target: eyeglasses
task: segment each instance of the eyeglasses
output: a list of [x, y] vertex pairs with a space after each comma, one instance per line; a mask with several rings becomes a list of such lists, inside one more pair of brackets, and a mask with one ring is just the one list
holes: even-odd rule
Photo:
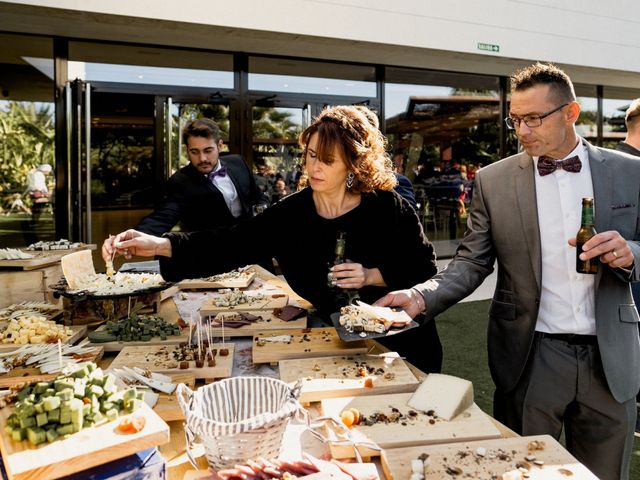
[[513, 130], [519, 127], [521, 122], [524, 122], [525, 125], [530, 128], [534, 128], [538, 127], [542, 124], [542, 120], [552, 114], [560, 110], [570, 103], [566, 103], [554, 109], [543, 114], [537, 115], [528, 115], [522, 118], [509, 116], [504, 119], [506, 125], [508, 129]]

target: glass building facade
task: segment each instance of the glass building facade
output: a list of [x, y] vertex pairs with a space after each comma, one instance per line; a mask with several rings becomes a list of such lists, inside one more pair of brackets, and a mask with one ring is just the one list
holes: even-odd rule
[[[100, 243], [107, 235], [130, 227], [151, 210], [161, 194], [164, 180], [188, 161], [181, 145], [181, 130], [188, 121], [204, 115], [219, 123], [227, 151], [241, 154], [258, 174], [278, 172], [287, 177], [302, 160], [296, 137], [326, 105], [363, 104], [377, 112], [397, 171], [413, 181], [425, 229], [441, 256], [450, 254], [462, 235], [473, 190], [473, 179], [477, 169], [518, 151], [517, 140], [505, 129], [503, 121], [508, 109], [508, 78], [500, 76], [331, 61], [220, 51], [89, 41], [68, 40], [64, 38], [0, 33], [0, 197], [4, 214], [0, 216], [0, 246], [22, 246], [37, 240], [68, 238]], [[600, 85], [575, 85], [582, 112], [576, 126], [579, 134], [598, 146], [613, 147], [625, 137], [624, 110], [640, 91]], [[41, 164], [52, 164], [53, 172], [45, 177], [50, 194], [46, 207], [37, 218], [30, 212], [33, 200], [24, 195], [29, 174]], [[26, 209], [11, 206], [19, 197]]]

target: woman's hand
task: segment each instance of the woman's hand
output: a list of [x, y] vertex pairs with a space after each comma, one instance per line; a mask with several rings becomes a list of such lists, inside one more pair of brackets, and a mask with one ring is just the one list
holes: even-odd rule
[[367, 285], [376, 286], [387, 286], [378, 268], [367, 269], [363, 265], [358, 263], [347, 262], [333, 266], [330, 270], [337, 283], [338, 287], [346, 289], [359, 289]]
[[154, 236], [131, 229], [113, 236], [111, 236], [103, 241], [102, 252], [102, 256], [106, 263], [110, 261], [114, 253], [122, 255], [128, 259], [134, 255], [146, 257], [157, 256], [155, 255], [171, 257], [171, 244], [169, 239]]

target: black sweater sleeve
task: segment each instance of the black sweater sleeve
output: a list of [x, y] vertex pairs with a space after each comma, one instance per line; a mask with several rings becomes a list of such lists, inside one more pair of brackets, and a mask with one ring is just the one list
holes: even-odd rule
[[259, 215], [246, 219], [231, 227], [223, 227], [213, 230], [190, 232], [168, 232], [163, 236], [170, 240], [172, 248], [172, 257], [160, 257], [160, 264], [162, 276], [168, 281], [176, 281], [186, 278], [198, 278], [224, 272], [274, 256], [276, 241], [274, 236], [260, 234], [269, 231], [270, 226], [276, 225], [283, 212], [280, 205], [269, 208]]
[[424, 282], [437, 272], [436, 257], [433, 246], [427, 239], [418, 216], [407, 200], [394, 193], [386, 214], [388, 219], [382, 224], [394, 227], [387, 229], [388, 239], [387, 243], [388, 247], [383, 250], [378, 267], [386, 284], [391, 290], [395, 289], [408, 288], [418, 283]]

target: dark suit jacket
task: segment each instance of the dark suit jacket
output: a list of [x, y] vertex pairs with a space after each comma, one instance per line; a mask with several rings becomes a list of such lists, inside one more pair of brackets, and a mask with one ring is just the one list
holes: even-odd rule
[[415, 193], [411, 181], [405, 176], [398, 173], [394, 173], [398, 182], [394, 190], [401, 196], [407, 200], [417, 212], [417, 206], [415, 197]]
[[[497, 283], [489, 313], [488, 346], [490, 370], [497, 388], [507, 393], [517, 385], [531, 351], [539, 308], [542, 272], [541, 247], [537, 208], [533, 160], [527, 153], [521, 153], [481, 169], [475, 179], [474, 193], [465, 235], [454, 258], [445, 270], [418, 287], [425, 297], [428, 318], [432, 318], [476, 289], [491, 272], [496, 259], [498, 264]], [[593, 147], [587, 144], [595, 201], [595, 222], [597, 231], [617, 230], [627, 241], [635, 258], [635, 266], [630, 275], [621, 270], [601, 265], [595, 280], [595, 315], [597, 338], [603, 366], [610, 390], [617, 401], [623, 402], [635, 396], [640, 386], [640, 343], [638, 337], [638, 314], [632, 301], [629, 282], [640, 280], [640, 163], [636, 158], [610, 150]]]
[[242, 207], [242, 215], [237, 219], [233, 217], [220, 191], [203, 174], [199, 172], [190, 164], [182, 168], [166, 181], [164, 201], [151, 214], [143, 218], [135, 228], [140, 231], [155, 235], [160, 235], [171, 230], [174, 226], [180, 222], [184, 231], [195, 231], [212, 229], [235, 224], [238, 220], [251, 216], [252, 212], [252, 206], [262, 202], [267, 203], [265, 198], [257, 188], [252, 174], [243, 159], [238, 155], [228, 155], [219, 158], [220, 163], [227, 168], [227, 172], [237, 191]]
[[634, 147], [623, 141], [620, 141], [616, 147], [616, 150], [619, 151], [632, 155], [636, 156], [640, 156], [640, 150], [639, 150]]

